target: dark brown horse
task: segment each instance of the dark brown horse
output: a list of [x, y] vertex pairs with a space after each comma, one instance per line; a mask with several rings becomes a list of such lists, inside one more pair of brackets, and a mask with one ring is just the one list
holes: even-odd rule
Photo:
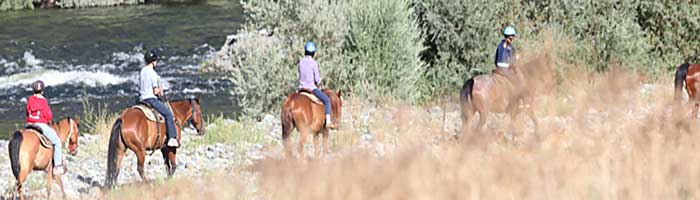
[[[9, 155], [13, 174], [16, 179], [16, 189], [12, 199], [15, 199], [15, 195], [19, 194], [20, 198], [24, 200], [24, 195], [22, 191], [22, 185], [29, 173], [33, 171], [45, 171], [47, 174], [47, 192], [50, 199], [52, 180], [56, 181], [60, 188], [64, 199], [66, 195], [63, 187], [61, 178], [57, 175], [53, 175], [53, 149], [47, 148], [41, 145], [37, 130], [31, 129], [24, 129], [15, 132], [9, 144]], [[79, 130], [78, 128], [79, 120], [68, 117], [58, 121], [57, 123], [52, 123], [51, 126], [56, 132], [62, 144], [65, 144], [66, 139], [69, 139], [68, 148], [70, 153], [73, 155], [77, 154]]]
[[[283, 103], [281, 111], [282, 135], [283, 143], [287, 157], [289, 158], [293, 155], [290, 146], [290, 136], [295, 127], [300, 134], [299, 144], [297, 149], [300, 157], [304, 157], [303, 149], [307, 135], [312, 134], [314, 138], [315, 158], [320, 157], [319, 136], [323, 135], [323, 144], [326, 154], [330, 152], [328, 144], [329, 129], [325, 127], [325, 121], [324, 106], [318, 103], [314, 103], [311, 99], [303, 94], [297, 92], [289, 95]], [[338, 124], [342, 114], [342, 106], [341, 91], [335, 92], [325, 88], [323, 91], [329, 98], [331, 102], [332, 119]]]
[[[173, 175], [176, 169], [176, 149], [164, 146], [166, 135], [165, 123], [156, 124], [156, 122], [148, 120], [142, 111], [136, 108], [126, 108], [122, 113], [113, 126], [109, 143], [107, 165], [107, 173], [105, 185], [108, 189], [115, 185], [120, 171], [121, 163], [127, 149], [132, 150], [137, 157], [137, 169], [142, 181], [148, 181], [144, 173], [144, 164], [146, 156], [146, 151], [152, 151], [160, 149], [165, 163], [167, 173], [169, 177]], [[181, 127], [190, 120], [197, 130], [198, 135], [203, 135], [205, 131], [203, 125], [201, 108], [198, 99], [191, 99], [174, 101], [167, 103], [172, 107], [176, 128], [178, 141], [181, 141]]]
[[[535, 139], [538, 139], [537, 130], [539, 126], [532, 107], [534, 90], [530, 85], [532, 82], [528, 80], [533, 74], [537, 73], [535, 68], [529, 69], [522, 69], [518, 64], [511, 67], [511, 78], [508, 78], [495, 70], [493, 74], [478, 75], [466, 81], [461, 90], [460, 95], [460, 102], [463, 128], [462, 133], [464, 139], [469, 140], [472, 135], [465, 135], [471, 132], [470, 123], [476, 113], [479, 113], [479, 121], [475, 128], [478, 131], [482, 131], [485, 124], [490, 113], [508, 113], [512, 121], [516, 120], [517, 113], [525, 112], [533, 122], [535, 127]], [[534, 62], [522, 66], [527, 66], [538, 65], [538, 63]]]
[[689, 102], [692, 107], [690, 112], [692, 117], [697, 117], [698, 111], [700, 108], [700, 64], [691, 64], [687, 63], [682, 64], [677, 68], [674, 85], [675, 89], [674, 96], [675, 101], [680, 101], [682, 94], [683, 87], [685, 86], [689, 99]]

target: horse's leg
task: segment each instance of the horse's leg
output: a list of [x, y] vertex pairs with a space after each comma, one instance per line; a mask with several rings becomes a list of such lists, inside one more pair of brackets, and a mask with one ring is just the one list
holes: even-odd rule
[[320, 133], [313, 133], [314, 152], [314, 158], [316, 159], [320, 158], [320, 152], [319, 145]]
[[28, 159], [22, 159], [22, 157], [20, 157], [21, 167], [19, 175], [17, 179], [16, 186], [16, 193], [20, 195], [20, 199], [24, 200], [23, 186], [23, 182], [25, 181], [29, 174], [33, 169], [34, 168], [33, 161], [35, 157], [34, 155], [30, 155]]
[[300, 134], [298, 147], [297, 148], [298, 153], [300, 158], [303, 159], [306, 157], [304, 153], [304, 149], [305, 141], [307, 137], [308, 131], [304, 129], [298, 129]]
[[326, 150], [322, 152], [325, 158], [329, 153], [330, 155], [330, 150], [328, 142], [329, 142], [329, 130], [327, 128], [323, 128], [321, 133], [323, 137], [323, 148]]
[[288, 158], [292, 158], [293, 156], [291, 144], [291, 139], [288, 137], [284, 138], [283, 139], [283, 145], [286, 157]]
[[148, 182], [148, 180], [145, 175], [144, 168], [146, 154], [145, 156], [145, 148], [141, 145], [137, 145], [137, 148], [133, 149], [134, 152], [137, 157], [137, 170], [143, 182]]
[[163, 159], [166, 171], [166, 172], [170, 178], [171, 164], [168, 158], [168, 149], [170, 148], [165, 147], [163, 148], [161, 148], [161, 152]]
[[170, 161], [171, 165], [170, 169], [171, 169], [170, 173], [168, 174], [170, 178], [171, 177], [173, 176], [177, 168], [176, 155], [176, 153], [177, 149], [172, 149], [171, 147], [172, 150], [168, 152], [168, 158]]
[[489, 113], [486, 109], [477, 112], [479, 112], [479, 120], [475, 128], [478, 132], [483, 132], [484, 130], [484, 126], [486, 123]]
[[470, 139], [472, 132], [471, 128], [470, 130], [471, 121], [474, 117], [476, 113], [472, 106], [470, 105], [466, 105], [462, 104], [461, 106], [462, 114], [461, 112], [462, 124], [461, 137], [468, 140]]
[[47, 193], [47, 199], [51, 199], [52, 179], [53, 181], [53, 168], [52, 163], [49, 163], [49, 165], [47, 168], [47, 183], [46, 187]]
[[176, 160], [176, 149], [172, 148], [163, 148], [161, 150], [166, 168], [166, 172], [167, 172], [169, 178], [171, 178], [175, 171], [177, 167]]
[[284, 150], [287, 158], [292, 158], [293, 154], [292, 154], [290, 137], [292, 132], [293, 132], [294, 127], [294, 123], [293, 118], [289, 112], [290, 111], [285, 111], [283, 110], [281, 114], [282, 135], [283, 145]]
[[[29, 174], [29, 170], [22, 169], [22, 170], [16, 183], [16, 194], [18, 194], [19, 195], [21, 200], [24, 200], [23, 187], [23, 183], [28, 175]], [[13, 198], [14, 200], [14, 197]]]
[[53, 178], [57, 184], [58, 184], [60, 189], [62, 193], [62, 199], [65, 199], [66, 198], [66, 194], [63, 186], [61, 177], [56, 175], [54, 175]]
[[529, 118], [532, 120], [534, 128], [533, 133], [533, 134], [535, 141], [539, 142], [541, 139], [539, 135], [539, 126], [538, 121], [535, 115], [534, 110], [531, 106], [530, 106], [526, 108], [526, 112]]

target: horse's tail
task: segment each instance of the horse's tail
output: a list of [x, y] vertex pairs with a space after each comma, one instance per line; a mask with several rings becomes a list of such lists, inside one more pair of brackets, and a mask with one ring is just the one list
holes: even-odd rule
[[472, 78], [470, 78], [470, 79], [466, 81], [462, 88], [460, 92], [460, 102], [463, 106], [464, 105], [471, 102], [471, 96], [474, 83], [474, 79]]
[[687, 62], [685, 62], [678, 67], [676, 71], [675, 77], [674, 88], [675, 88], [674, 95], [674, 100], [679, 101], [681, 96], [684, 84], [690, 64]]
[[107, 169], [107, 174], [105, 183], [105, 187], [110, 188], [117, 180], [118, 173], [117, 158], [119, 147], [122, 143], [121, 136], [122, 123], [122, 119], [117, 119], [112, 128], [110, 137], [109, 142], [108, 152]]
[[282, 137], [283, 141], [287, 140], [291, 134], [292, 130], [294, 126], [294, 121], [292, 115], [291, 109], [287, 107], [288, 102], [285, 102], [282, 107], [281, 115], [282, 133]]
[[12, 171], [13, 175], [17, 178], [19, 177], [19, 174], [21, 170], [19, 155], [21, 145], [23, 138], [23, 137], [20, 131], [15, 131], [17, 132], [14, 132], [11, 140], [9, 143], [9, 155], [11, 163]]

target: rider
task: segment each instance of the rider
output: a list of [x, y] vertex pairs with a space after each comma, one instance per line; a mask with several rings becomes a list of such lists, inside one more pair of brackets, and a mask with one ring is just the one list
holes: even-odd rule
[[316, 48], [314, 43], [309, 41], [305, 45], [305, 55], [299, 62], [299, 89], [311, 91], [316, 96], [323, 102], [325, 115], [325, 123], [327, 128], [333, 129], [337, 128], [337, 124], [334, 124], [331, 119], [331, 108], [330, 101], [327, 95], [319, 89], [318, 89], [317, 85], [320, 85], [321, 81], [320, 75], [317, 62], [314, 59]]
[[33, 95], [28, 98], [26, 108], [26, 121], [28, 125], [32, 125], [41, 129], [43, 135], [47, 137], [53, 145], [53, 154], [54, 174], [59, 175], [65, 174], [66, 170], [62, 163], [62, 144], [57, 134], [50, 125], [53, 119], [52, 112], [47, 100], [43, 95], [43, 91], [46, 85], [41, 80], [37, 80], [32, 85]]
[[495, 72], [505, 76], [512, 80], [514, 74], [510, 67], [514, 64], [515, 58], [515, 49], [512, 44], [516, 36], [517, 36], [515, 28], [511, 26], [509, 26], [504, 29], [503, 34], [505, 38], [499, 43], [496, 50], [495, 59], [495, 63], [496, 67]]
[[147, 65], [142, 68], [140, 72], [140, 100], [149, 104], [165, 118], [166, 132], [168, 137], [167, 146], [175, 148], [180, 146], [176, 136], [176, 132], [173, 113], [156, 97], [159, 96], [163, 96], [163, 90], [160, 84], [160, 76], [156, 73], [155, 68], [157, 64], [158, 56], [154, 51], [149, 50], [144, 54], [144, 58]]

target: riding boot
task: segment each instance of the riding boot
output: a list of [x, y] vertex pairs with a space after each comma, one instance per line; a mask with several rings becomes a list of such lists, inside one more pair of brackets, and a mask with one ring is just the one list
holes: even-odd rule
[[334, 124], [331, 119], [331, 115], [326, 115], [326, 118], [325, 123], [327, 128], [332, 129], [337, 129], [337, 124]]

